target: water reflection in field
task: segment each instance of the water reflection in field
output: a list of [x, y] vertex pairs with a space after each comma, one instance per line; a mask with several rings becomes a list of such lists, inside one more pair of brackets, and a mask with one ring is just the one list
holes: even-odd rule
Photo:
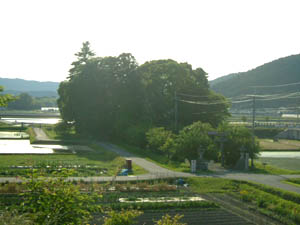
[[0, 140], [0, 154], [50, 154], [54, 153], [54, 150], [46, 145], [42, 148], [40, 147], [36, 147], [33, 145], [31, 145], [29, 140]]
[[285, 151], [277, 152], [279, 151], [275, 151], [271, 152], [261, 152], [260, 154], [260, 158], [300, 158], [300, 152], [294, 151]]
[[61, 121], [61, 119], [59, 118], [1, 118], [2, 123], [3, 122], [14, 123], [35, 124], [55, 124]]

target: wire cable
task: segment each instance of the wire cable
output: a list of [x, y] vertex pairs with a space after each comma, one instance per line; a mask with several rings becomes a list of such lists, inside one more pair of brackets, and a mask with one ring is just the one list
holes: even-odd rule
[[296, 82], [298, 83], [292, 83], [280, 85], [265, 86], [251, 86], [249, 87], [256, 88], [272, 88], [275, 87], [273, 88], [278, 87], [283, 87], [296, 85], [300, 84], [300, 82]]

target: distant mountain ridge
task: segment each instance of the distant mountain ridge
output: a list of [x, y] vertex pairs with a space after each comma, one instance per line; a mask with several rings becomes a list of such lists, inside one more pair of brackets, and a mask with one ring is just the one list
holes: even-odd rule
[[29, 80], [20, 79], [16, 78], [17, 79], [5, 78], [0, 78], [0, 86], [4, 86], [4, 94], [7, 93], [15, 95], [19, 95], [21, 93], [25, 92], [35, 97], [56, 97], [58, 96], [57, 91], [59, 84], [59, 82], [44, 82]]
[[[296, 55], [293, 55], [275, 60], [248, 71], [246, 72], [236, 73], [221, 77], [209, 82], [211, 89], [217, 92], [222, 94], [227, 97], [233, 97], [248, 94], [253, 94], [254, 90], [253, 86], [265, 86], [280, 85], [300, 82], [300, 54]], [[276, 89], [277, 93], [280, 91], [283, 93], [285, 92], [300, 91], [300, 85], [294, 85], [296, 86], [291, 86], [279, 88]], [[276, 90], [266, 89], [264, 90], [257, 90], [257, 93], [262, 94], [272, 94]]]

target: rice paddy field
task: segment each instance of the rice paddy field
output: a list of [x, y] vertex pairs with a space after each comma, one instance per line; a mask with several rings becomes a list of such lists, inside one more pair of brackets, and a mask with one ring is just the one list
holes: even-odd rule
[[281, 169], [296, 171], [300, 171], [300, 141], [294, 140], [289, 140], [281, 139], [277, 141], [275, 141], [271, 139], [259, 139], [260, 145], [262, 151], [260, 155], [260, 157], [257, 161], [265, 165], [269, 165], [277, 167]]

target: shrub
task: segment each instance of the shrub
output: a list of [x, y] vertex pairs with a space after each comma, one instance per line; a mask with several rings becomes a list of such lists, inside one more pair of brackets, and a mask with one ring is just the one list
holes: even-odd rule
[[165, 129], [166, 128], [161, 127], [157, 127], [149, 130], [146, 134], [148, 146], [148, 148], [154, 151], [158, 151], [162, 153], [167, 155], [168, 158], [170, 158], [172, 153], [174, 152], [175, 145], [175, 141], [176, 135], [172, 133], [173, 132]]
[[172, 219], [167, 213], [166, 215], [162, 217], [163, 218], [159, 220], [154, 224], [159, 225], [187, 225], [184, 223], [179, 222], [179, 220], [184, 216], [182, 215], [177, 215], [179, 214], [175, 215]]
[[21, 194], [24, 200], [21, 204], [21, 211], [32, 214], [34, 222], [40, 224], [86, 224], [91, 218], [91, 213], [101, 210], [100, 208], [94, 204], [100, 196], [95, 193], [89, 194], [81, 193], [78, 186], [73, 185], [71, 182], [66, 181], [66, 177], [72, 174], [63, 168], [62, 172], [54, 174], [58, 178], [52, 179], [47, 179], [34, 172], [31, 177], [24, 182], [24, 186], [28, 190]]
[[103, 225], [131, 225], [135, 223], [134, 219], [143, 213], [141, 211], [133, 210], [129, 210], [115, 211], [111, 210], [113, 211], [108, 212], [108, 217], [105, 217]]

